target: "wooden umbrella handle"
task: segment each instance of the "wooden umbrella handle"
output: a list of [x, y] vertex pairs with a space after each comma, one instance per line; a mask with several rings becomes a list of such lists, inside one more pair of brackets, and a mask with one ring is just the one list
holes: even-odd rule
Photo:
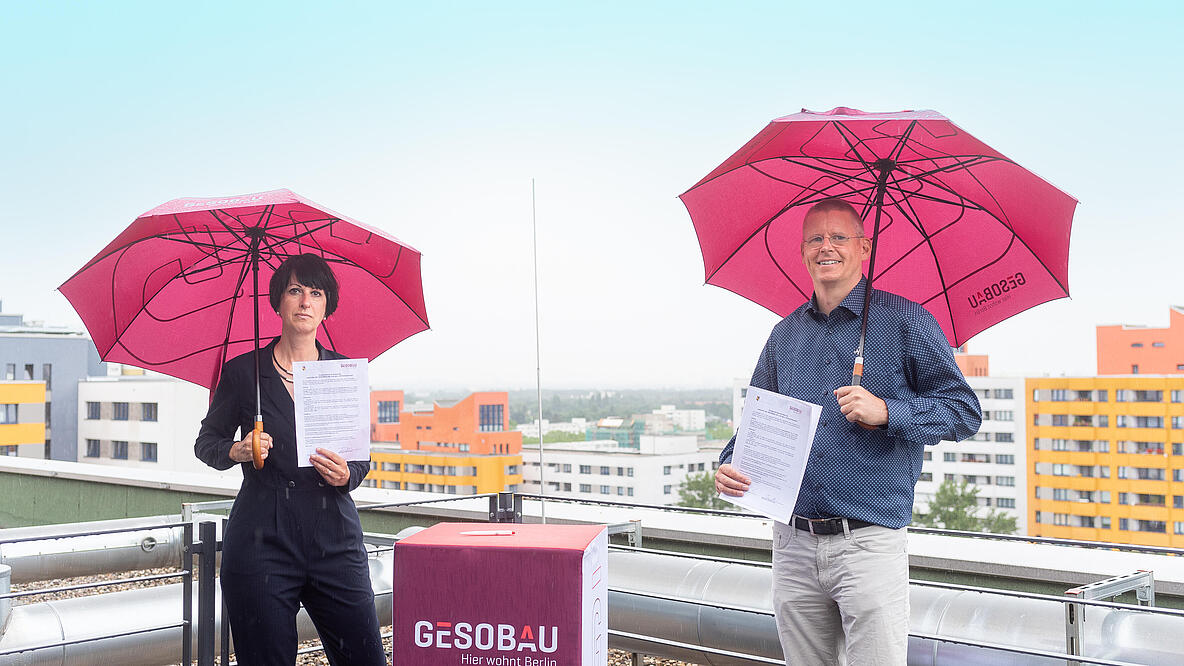
[[252, 461], [255, 470], [263, 469], [264, 463], [260, 441], [261, 434], [263, 429], [263, 424], [261, 420], [256, 420], [252, 434]]

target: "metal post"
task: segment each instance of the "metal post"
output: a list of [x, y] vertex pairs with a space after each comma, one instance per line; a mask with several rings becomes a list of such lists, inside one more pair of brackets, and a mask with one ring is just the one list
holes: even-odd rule
[[[1066, 603], [1066, 654], [1078, 656], [1082, 655], [1083, 626], [1084, 622], [1084, 606], [1073, 603]], [[1066, 663], [1070, 666], [1077, 666], [1080, 662], [1071, 660]]]
[[515, 493], [507, 492], [500, 492], [490, 497], [489, 521], [496, 523], [521, 523], [523, 514], [523, 500], [521, 496]]
[[639, 653], [631, 653], [631, 666], [644, 666], [644, 657]]
[[182, 653], [182, 664], [190, 666], [192, 662], [193, 623], [192, 610], [193, 556], [194, 552], [193, 533], [193, 526], [191, 522], [187, 522], [183, 528], [184, 548], [182, 554], [181, 569], [186, 572], [182, 578], [183, 616], [184, 623]]
[[[220, 604], [220, 665], [225, 666], [230, 665], [230, 628], [224, 595]], [[228, 519], [224, 517], [221, 522], [222, 524], [222, 534], [226, 535], [226, 524]], [[221, 543], [218, 550], [221, 551]]]
[[199, 534], [200, 542], [198, 546], [199, 558], [198, 599], [198, 666], [214, 666], [215, 650], [215, 625], [216, 617], [215, 598], [216, 524], [211, 521], [204, 521], [199, 524]]

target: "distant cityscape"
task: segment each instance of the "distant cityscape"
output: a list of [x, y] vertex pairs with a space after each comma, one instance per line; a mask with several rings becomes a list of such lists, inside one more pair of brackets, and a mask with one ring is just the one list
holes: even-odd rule
[[[966, 484], [981, 512], [1013, 518], [1017, 534], [1160, 546], [1184, 546], [1184, 309], [1171, 307], [1169, 327], [1097, 326], [1097, 375], [1077, 377], [997, 377], [989, 374], [989, 356], [955, 348], [957, 362], [981, 401], [984, 418], [981, 430], [967, 442], [944, 442], [926, 451], [916, 492], [915, 512], [926, 514], [945, 483]], [[377, 490], [466, 495], [505, 491], [646, 505], [685, 504], [682, 492], [694, 480], [709, 477], [740, 416], [748, 380], [735, 377], [728, 388], [692, 390], [546, 390], [541, 421], [535, 391], [483, 391], [462, 395], [410, 395], [399, 389], [371, 390], [372, 468], [363, 485]], [[86, 333], [24, 320], [20, 314], [4, 313], [0, 307], [0, 456], [87, 463], [98, 470], [114, 468], [237, 477], [238, 471], [217, 472], [196, 461], [191, 446], [210, 399], [205, 388], [128, 366], [103, 363]]]

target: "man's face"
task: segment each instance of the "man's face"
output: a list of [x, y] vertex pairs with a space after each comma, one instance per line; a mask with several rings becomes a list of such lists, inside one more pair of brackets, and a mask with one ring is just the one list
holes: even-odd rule
[[[802, 258], [816, 291], [822, 288], [840, 285], [854, 286], [860, 278], [862, 271], [862, 263], [870, 255], [871, 241], [861, 236], [857, 222], [845, 211], [830, 210], [811, 213], [804, 221], [803, 230]], [[819, 245], [809, 242], [820, 237], [823, 242]], [[845, 237], [848, 241], [836, 243], [835, 238]]]

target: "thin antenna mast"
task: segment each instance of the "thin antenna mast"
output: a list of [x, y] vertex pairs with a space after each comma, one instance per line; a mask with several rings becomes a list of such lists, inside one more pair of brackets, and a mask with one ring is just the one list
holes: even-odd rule
[[540, 346], [538, 270], [537, 231], [537, 219], [535, 197], [535, 179], [531, 178], [531, 185], [533, 256], [534, 266], [534, 287], [536, 342], [536, 382], [538, 413], [538, 434], [540, 489], [540, 495], [544, 497], [540, 502], [542, 523], [546, 525], [545, 502], [545, 466], [543, 458], [543, 431], [541, 377], [541, 359]]

